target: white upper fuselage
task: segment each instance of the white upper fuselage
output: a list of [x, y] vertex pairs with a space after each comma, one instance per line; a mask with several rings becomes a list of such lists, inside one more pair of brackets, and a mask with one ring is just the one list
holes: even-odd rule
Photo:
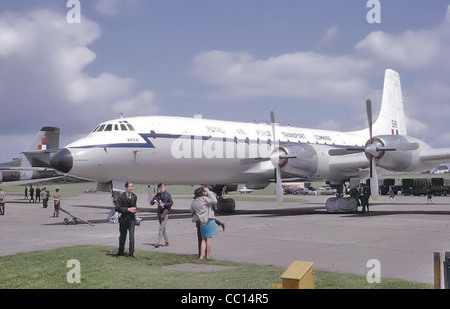
[[[271, 125], [195, 118], [155, 116], [114, 119], [103, 123], [87, 136], [66, 146], [73, 155], [73, 167], [69, 174], [79, 177], [101, 181], [119, 180], [147, 184], [154, 184], [162, 181], [168, 184], [220, 184], [243, 183], [267, 183], [273, 176], [273, 166], [271, 162], [261, 162], [249, 165], [240, 163], [242, 159], [269, 156], [274, 138]], [[299, 143], [317, 145], [329, 145], [364, 146], [368, 138], [367, 130], [348, 133], [334, 131], [298, 128], [289, 126], [277, 126], [275, 139], [282, 143]], [[109, 126], [110, 130], [104, 131]], [[132, 126], [132, 131], [128, 125]]]

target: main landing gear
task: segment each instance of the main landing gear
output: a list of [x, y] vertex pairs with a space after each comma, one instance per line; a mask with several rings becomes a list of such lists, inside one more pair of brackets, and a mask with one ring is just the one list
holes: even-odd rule
[[227, 198], [228, 187], [225, 185], [217, 185], [213, 186], [212, 191], [216, 194], [218, 202], [217, 208], [217, 212], [220, 213], [233, 213], [235, 210], [235, 200], [231, 198]]

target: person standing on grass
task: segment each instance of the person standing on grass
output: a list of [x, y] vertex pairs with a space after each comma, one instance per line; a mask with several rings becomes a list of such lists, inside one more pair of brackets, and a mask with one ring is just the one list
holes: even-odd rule
[[137, 196], [132, 192], [133, 188], [133, 183], [129, 182], [125, 182], [125, 187], [126, 191], [120, 194], [118, 198], [118, 203], [116, 207], [116, 211], [121, 214], [119, 221], [119, 230], [120, 234], [119, 239], [119, 247], [118, 251], [117, 256], [124, 256], [124, 250], [127, 234], [129, 230], [129, 250], [128, 257], [134, 257], [135, 237], [135, 225], [136, 219], [135, 215], [138, 211], [137, 206]]
[[201, 244], [200, 248], [199, 259], [211, 259], [212, 237], [218, 233], [216, 225], [214, 211], [213, 207], [217, 204], [217, 200], [213, 192], [212, 192], [206, 187], [200, 187], [194, 191], [194, 198], [191, 204], [190, 211], [193, 215], [193, 222], [200, 221]]

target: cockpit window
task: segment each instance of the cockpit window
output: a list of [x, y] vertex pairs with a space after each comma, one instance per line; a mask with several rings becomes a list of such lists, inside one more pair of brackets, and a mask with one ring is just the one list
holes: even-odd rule
[[101, 124], [96, 127], [92, 132], [113, 131], [135, 131], [135, 130], [131, 124], [119, 122], [119, 124]]

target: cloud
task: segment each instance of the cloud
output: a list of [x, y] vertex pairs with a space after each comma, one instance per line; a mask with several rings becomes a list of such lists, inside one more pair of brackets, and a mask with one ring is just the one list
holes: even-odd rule
[[119, 118], [122, 111], [135, 115], [139, 109], [143, 108], [142, 112], [155, 113], [157, 109], [154, 98], [155, 94], [150, 90], [139, 90], [137, 81], [129, 77], [121, 77], [111, 72], [103, 72], [95, 76], [87, 72], [88, 66], [94, 62], [97, 56], [89, 46], [101, 36], [101, 31], [99, 26], [84, 16], [80, 24], [69, 24], [66, 20], [66, 16], [50, 10], [36, 10], [26, 14], [4, 13], [0, 14], [0, 30], [2, 43], [0, 45], [0, 81], [1, 87], [0, 100], [7, 103], [8, 108], [3, 108], [3, 118], [12, 120], [0, 122], [0, 131], [4, 134], [20, 131], [23, 127], [16, 121], [26, 122], [28, 126], [35, 125], [37, 131], [43, 124], [62, 126], [62, 135], [65, 129], [74, 133], [82, 131], [86, 132], [86, 125], [90, 128], [99, 122], [111, 118]]
[[411, 69], [419, 69], [435, 65], [442, 49], [439, 35], [431, 31], [408, 31], [399, 35], [393, 35], [379, 31], [375, 31], [370, 34], [364, 39], [356, 45], [356, 50], [370, 55], [375, 57], [387, 67], [391, 67]]
[[95, 8], [97, 12], [103, 15], [111, 16], [116, 14], [120, 11], [119, 8], [120, 3], [119, 0], [96, 0], [95, 4]]
[[141, 4], [142, 0], [128, 0], [124, 1], [116, 0], [94, 0], [94, 8], [99, 14], [110, 17], [115, 16], [120, 13], [126, 11], [136, 11]]
[[319, 46], [323, 47], [329, 44], [337, 38], [339, 34], [339, 27], [335, 26], [330, 26], [332, 27], [329, 27], [324, 35], [321, 40], [319, 44]]
[[429, 67], [436, 67], [442, 65], [443, 61], [449, 64], [448, 60], [441, 61], [447, 58], [450, 50], [450, 6], [448, 6], [445, 17], [442, 23], [434, 28], [429, 30], [409, 30], [399, 34], [392, 34], [381, 31], [376, 31], [371, 33], [358, 43], [355, 47], [356, 51], [370, 56], [377, 60], [378, 63], [388, 67], [394, 67], [398, 69], [425, 69]]
[[350, 104], [351, 100], [369, 91], [369, 87], [362, 77], [370, 66], [370, 62], [346, 56], [333, 57], [310, 52], [301, 52], [290, 54], [285, 54], [267, 59], [261, 60], [247, 53], [234, 53], [216, 50], [202, 53], [194, 58], [192, 74], [202, 83], [211, 86], [215, 90], [210, 94], [210, 98], [226, 99], [247, 99], [267, 97], [302, 99], [329, 99], [338, 100], [344, 104]]

